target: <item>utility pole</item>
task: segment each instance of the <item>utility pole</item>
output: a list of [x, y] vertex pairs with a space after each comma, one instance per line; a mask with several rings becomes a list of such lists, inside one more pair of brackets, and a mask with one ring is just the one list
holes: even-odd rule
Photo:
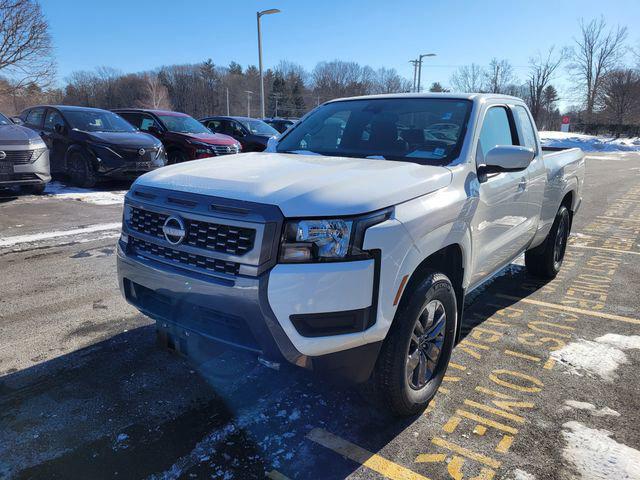
[[247, 117], [251, 117], [250, 112], [250, 106], [251, 96], [254, 92], [248, 90], [244, 91], [247, 93]]
[[265, 116], [265, 108], [264, 91], [263, 68], [262, 55], [261, 32], [261, 16], [266, 15], [280, 13], [280, 9], [269, 9], [267, 10], [256, 12], [257, 20], [258, 46], [259, 60], [260, 85], [261, 113], [262, 118], [266, 117]]
[[229, 90], [227, 86], [226, 89], [226, 106], [227, 116], [230, 116], [229, 99]]
[[419, 55], [418, 64], [418, 75], [417, 92], [419, 93], [421, 90], [421, 77], [422, 63], [422, 59], [425, 57], [433, 57], [437, 55], [433, 53], [429, 53], [427, 54], [423, 54]]
[[408, 62], [412, 64], [414, 68], [413, 81], [412, 91], [415, 92], [416, 92], [416, 84], [417, 72], [417, 68], [419, 61], [417, 60], [411, 60]]

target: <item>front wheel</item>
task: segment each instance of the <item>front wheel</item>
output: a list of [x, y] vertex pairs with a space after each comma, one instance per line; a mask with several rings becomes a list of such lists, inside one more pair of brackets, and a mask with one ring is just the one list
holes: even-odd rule
[[571, 216], [569, 210], [563, 205], [561, 205], [554, 220], [552, 227], [544, 241], [541, 245], [525, 252], [525, 264], [529, 272], [535, 276], [549, 279], [553, 279], [559, 272], [563, 262], [571, 226]]
[[457, 325], [457, 308], [455, 292], [452, 284], [448, 277], [441, 273], [430, 271], [420, 283], [412, 289], [402, 303], [381, 350], [374, 373], [370, 381], [378, 399], [395, 415], [413, 415], [423, 410], [435, 395], [445, 374], [454, 344]]
[[86, 188], [91, 188], [95, 186], [97, 182], [97, 177], [92, 165], [91, 162], [78, 152], [75, 152], [71, 154], [69, 161], [69, 175], [71, 183], [76, 186]]

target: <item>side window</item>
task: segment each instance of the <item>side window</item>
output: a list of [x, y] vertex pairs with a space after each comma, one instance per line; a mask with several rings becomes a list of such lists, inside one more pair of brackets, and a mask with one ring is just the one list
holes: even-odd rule
[[212, 120], [207, 122], [206, 127], [215, 132], [223, 133], [222, 131], [221, 122], [216, 120]]
[[480, 135], [479, 144], [483, 157], [493, 148], [500, 145], [514, 145], [509, 117], [505, 107], [491, 107], [487, 112], [485, 116]]
[[31, 110], [27, 115], [25, 123], [31, 126], [35, 127], [39, 127], [42, 125], [42, 121], [44, 114], [45, 109], [43, 107], [39, 107]]
[[142, 114], [144, 115], [141, 115], [141, 120], [139, 124], [139, 129], [143, 131], [149, 131], [150, 126], [151, 127], [155, 127], [159, 129], [159, 126], [152, 116], [146, 115]]
[[47, 113], [44, 124], [44, 130], [50, 131], [54, 131], [56, 125], [64, 125], [64, 119], [58, 111], [50, 109]]
[[526, 109], [522, 106], [518, 105], [513, 110], [518, 124], [521, 141], [520, 143], [524, 146], [532, 148], [537, 152], [537, 143], [534, 128]]
[[133, 126], [140, 129], [141, 116], [139, 114], [135, 113], [128, 112], [125, 112], [121, 113], [117, 113]]
[[240, 136], [244, 136], [245, 132], [241, 125], [239, 123], [234, 121], [235, 122], [230, 122], [230, 127], [231, 135]]

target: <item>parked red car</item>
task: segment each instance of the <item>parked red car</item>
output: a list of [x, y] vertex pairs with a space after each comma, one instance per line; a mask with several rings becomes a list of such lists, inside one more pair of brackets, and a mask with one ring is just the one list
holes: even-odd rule
[[241, 144], [230, 136], [213, 132], [187, 114], [171, 111], [143, 109], [128, 108], [112, 110], [140, 130], [152, 134], [161, 140], [167, 153], [169, 164], [182, 162], [190, 160], [228, 154], [239, 153], [242, 149]]

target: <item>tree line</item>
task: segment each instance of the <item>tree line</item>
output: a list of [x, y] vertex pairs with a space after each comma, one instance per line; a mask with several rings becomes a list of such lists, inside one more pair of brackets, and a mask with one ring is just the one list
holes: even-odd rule
[[[254, 65], [244, 67], [235, 62], [222, 66], [209, 59], [200, 63], [163, 66], [151, 71], [127, 73], [108, 67], [74, 72], [66, 78], [62, 87], [55, 87], [55, 61], [49, 28], [37, 0], [0, 0], [0, 109], [10, 115], [36, 103], [60, 103], [104, 108], [137, 107], [178, 110], [198, 117], [215, 114], [259, 116], [259, 71]], [[636, 67], [624, 63], [634, 52], [627, 44], [628, 29], [622, 26], [610, 27], [602, 17], [579, 23], [579, 33], [568, 47], [553, 47], [530, 58], [523, 78], [519, 78], [509, 60], [493, 58], [487, 66], [472, 64], [458, 67], [446, 85], [434, 81], [429, 90], [438, 91], [503, 93], [525, 98], [540, 129], [558, 129], [560, 121], [559, 103], [560, 93], [554, 82], [562, 69], [567, 71], [573, 87], [563, 95], [574, 106], [571, 113], [575, 121], [590, 124], [640, 125], [640, 59], [636, 51]], [[392, 68], [375, 69], [356, 62], [337, 60], [319, 62], [310, 72], [294, 62], [284, 61], [264, 72], [267, 116], [299, 117], [322, 102], [339, 97], [381, 93], [410, 92], [412, 83]]]

